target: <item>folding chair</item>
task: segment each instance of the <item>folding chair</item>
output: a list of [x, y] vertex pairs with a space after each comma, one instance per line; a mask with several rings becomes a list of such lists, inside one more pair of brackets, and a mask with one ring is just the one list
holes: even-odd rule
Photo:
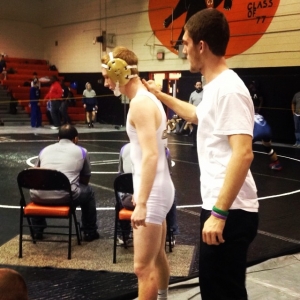
[[121, 233], [123, 238], [124, 243], [124, 247], [127, 248], [127, 245], [126, 241], [125, 236], [126, 233], [122, 229], [120, 225], [120, 221], [129, 221], [131, 220], [131, 216], [133, 211], [123, 208], [120, 197], [120, 193], [126, 193], [133, 194], [133, 183], [132, 174], [130, 173], [124, 173], [115, 178], [114, 183], [114, 189], [116, 202], [115, 203], [115, 221], [114, 234], [113, 257], [113, 263], [116, 263], [116, 259], [117, 239], [118, 233]]
[[[72, 218], [74, 221], [78, 245], [81, 245], [81, 235], [75, 212], [76, 207], [73, 207], [73, 198], [69, 179], [61, 172], [54, 170], [38, 168], [33, 168], [29, 169], [25, 169], [18, 174], [17, 181], [21, 197], [20, 202], [20, 224], [19, 247], [19, 258], [22, 258], [22, 245], [23, 241], [31, 241], [36, 244], [36, 238], [34, 232], [34, 226], [32, 223], [31, 218], [35, 217], [39, 217], [59, 219], [68, 219], [68, 225], [47, 225], [47, 228], [68, 228], [68, 233], [60, 231], [61, 232], [44, 232], [44, 234], [59, 235], [64, 235], [68, 236], [68, 239], [60, 239], [56, 240], [50, 239], [43, 240], [40, 242], [61, 242], [68, 243], [68, 259], [71, 259], [71, 236], [76, 234], [72, 234]], [[44, 204], [41, 204], [43, 199], [39, 199], [39, 204], [28, 201], [26, 203], [26, 198], [24, 194], [24, 189], [30, 190], [30, 189], [47, 191], [62, 190], [69, 192], [69, 198], [66, 204], [56, 204], [55, 202], [51, 205], [48, 201]], [[23, 227], [29, 227], [30, 233], [32, 240], [23, 238]], [[26, 217], [28, 224], [26, 226], [23, 221]]]
[[[118, 233], [121, 233], [123, 238], [124, 243], [124, 247], [127, 248], [125, 234], [129, 234], [122, 229], [120, 225], [120, 221], [131, 221], [131, 216], [133, 211], [127, 209], [123, 207], [120, 197], [120, 193], [124, 193], [133, 194], [133, 184], [132, 173], [124, 173], [116, 177], [114, 183], [114, 189], [116, 202], [115, 203], [115, 222], [114, 233], [113, 256], [113, 263], [116, 263], [116, 259], [117, 239]], [[171, 241], [173, 237], [173, 232], [170, 227], [168, 220], [168, 214], [167, 216], [167, 233], [169, 245], [169, 252], [172, 252], [172, 248]]]

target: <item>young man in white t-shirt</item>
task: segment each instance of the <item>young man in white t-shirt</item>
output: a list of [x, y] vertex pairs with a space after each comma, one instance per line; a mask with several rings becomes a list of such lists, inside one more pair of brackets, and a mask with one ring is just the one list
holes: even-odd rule
[[197, 143], [197, 149], [201, 174], [201, 195], [203, 203], [200, 220], [201, 226], [199, 268], [199, 280], [202, 300], [224, 300], [247, 299], [247, 293], [245, 285], [246, 261], [248, 247], [256, 235], [258, 224], [258, 202], [255, 183], [250, 170], [250, 166], [253, 159], [252, 140], [254, 121], [254, 107], [248, 90], [240, 78], [232, 70], [228, 69], [225, 58], [225, 54], [230, 35], [228, 22], [222, 12], [214, 9], [205, 9], [193, 15], [186, 24], [183, 39], [184, 51], [190, 63], [190, 71], [194, 73], [199, 72], [204, 76], [206, 82], [203, 93], [203, 100], [197, 107], [163, 93], [156, 86], [153, 81], [147, 82], [143, 81], [147, 88], [160, 100], [187, 121], [198, 124]]

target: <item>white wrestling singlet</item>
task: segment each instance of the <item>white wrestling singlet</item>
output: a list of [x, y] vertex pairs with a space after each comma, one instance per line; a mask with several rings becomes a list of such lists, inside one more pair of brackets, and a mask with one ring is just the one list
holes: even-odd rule
[[[147, 201], [147, 208], [146, 223], [162, 224], [174, 201], [174, 186], [170, 175], [168, 163], [166, 156], [165, 149], [167, 145], [166, 132], [166, 127], [167, 123], [165, 111], [161, 103], [154, 95], [147, 91], [143, 90], [139, 90], [136, 95], [144, 95], [148, 97], [156, 103], [158, 108], [161, 112], [162, 120], [160, 125], [156, 132], [157, 143], [159, 150], [159, 157], [157, 167], [156, 174], [150, 195]], [[126, 128], [130, 141], [131, 146], [130, 150], [130, 154], [133, 167], [133, 172], [134, 198], [137, 204], [138, 203], [141, 177], [141, 169], [142, 153], [136, 130], [129, 122], [130, 116], [130, 108], [129, 110], [127, 120]]]

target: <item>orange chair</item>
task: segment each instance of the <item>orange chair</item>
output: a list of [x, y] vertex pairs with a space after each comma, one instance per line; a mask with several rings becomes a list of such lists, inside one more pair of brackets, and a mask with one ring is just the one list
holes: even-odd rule
[[[59, 235], [63, 235], [68, 236], [68, 239], [61, 239], [57, 240], [49, 239], [41, 240], [41, 242], [61, 242], [68, 243], [68, 259], [71, 259], [71, 236], [76, 234], [72, 234], [72, 218], [74, 221], [78, 245], [81, 245], [81, 235], [75, 212], [76, 208], [72, 205], [73, 201], [71, 187], [69, 180], [64, 174], [58, 171], [54, 170], [38, 168], [30, 168], [22, 171], [18, 174], [17, 181], [21, 197], [20, 202], [20, 224], [19, 247], [19, 258], [22, 258], [22, 245], [23, 241], [32, 241], [35, 245], [37, 241], [34, 233], [33, 226], [30, 218], [34, 217], [38, 217], [62, 219], [68, 219], [68, 225], [47, 225], [47, 228], [68, 228], [68, 232], [49, 232], [45, 231], [44, 234]], [[61, 190], [69, 193], [69, 198], [65, 204], [49, 204], [49, 202], [41, 205], [43, 199], [39, 199], [39, 205], [26, 200], [23, 189], [31, 190], [32, 189], [37, 190], [54, 191]], [[29, 227], [30, 233], [32, 239], [27, 239], [23, 238], [23, 227]], [[26, 226], [23, 221], [26, 217], [28, 224]]]

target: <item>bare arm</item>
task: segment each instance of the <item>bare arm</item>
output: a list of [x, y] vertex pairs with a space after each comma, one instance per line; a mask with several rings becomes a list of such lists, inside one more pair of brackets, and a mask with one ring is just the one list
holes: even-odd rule
[[[220, 209], [226, 211], [230, 208], [233, 202], [237, 196], [244, 182], [253, 159], [252, 144], [252, 137], [249, 135], [244, 135], [240, 134], [238, 135], [232, 135], [228, 137], [230, 145], [232, 149], [232, 155], [227, 167], [225, 179], [216, 203], [215, 206]], [[210, 245], [218, 245], [224, 242], [223, 236], [222, 235], [225, 224], [224, 220], [212, 216], [205, 222], [202, 234], [204, 242]]]
[[153, 94], [162, 102], [167, 106], [173, 110], [178, 115], [182, 118], [194, 124], [198, 124], [198, 121], [196, 113], [196, 108], [195, 106], [191, 104], [173, 97], [162, 92], [158, 86], [157, 86], [153, 80], [146, 81], [143, 79], [142, 81], [143, 83], [149, 91]]

